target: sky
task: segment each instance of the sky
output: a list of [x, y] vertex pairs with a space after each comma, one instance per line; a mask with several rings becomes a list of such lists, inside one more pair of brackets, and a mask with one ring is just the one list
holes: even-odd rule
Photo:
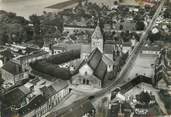
[[0, 8], [1, 10], [5, 10], [10, 12], [14, 12], [18, 14], [16, 15], [25, 16], [23, 17], [28, 18], [29, 15], [36, 14], [42, 14], [42, 13], [44, 10], [49, 11], [54, 11], [54, 8], [53, 10], [51, 9], [45, 9], [45, 7], [58, 3], [63, 2], [68, 0], [8, 0], [4, 2], [1, 1], [3, 0], [0, 0]]

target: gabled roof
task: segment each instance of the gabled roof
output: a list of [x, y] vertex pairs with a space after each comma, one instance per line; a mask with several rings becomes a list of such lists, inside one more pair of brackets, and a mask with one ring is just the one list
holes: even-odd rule
[[107, 67], [105, 63], [104, 64], [103, 60], [101, 60], [96, 69], [94, 72], [94, 75], [98, 77], [99, 79], [103, 80], [107, 71]]
[[114, 61], [105, 55], [104, 54], [102, 58], [106, 65], [112, 65], [110, 66], [114, 65]]
[[46, 55], [50, 54], [49, 53], [45, 51], [39, 50], [41, 51], [33, 51], [31, 54], [23, 56], [18, 58], [18, 60], [23, 61], [24, 61], [34, 58], [40, 57]]
[[102, 58], [102, 54], [98, 48], [94, 49], [88, 58], [87, 63], [94, 71], [96, 69]]
[[35, 109], [36, 109], [44, 104], [46, 101], [45, 97], [41, 95], [39, 95], [35, 97], [30, 103], [23, 107], [18, 110], [18, 112], [20, 115], [24, 115], [30, 112]]
[[[70, 51], [70, 50], [79, 50], [81, 48], [81, 45], [76, 43], [76, 44], [73, 44], [73, 43], [72, 44], [68, 44], [68, 43], [58, 43], [58, 44], [52, 46], [52, 49], [57, 49], [58, 48], [59, 49], [59, 48], [63, 48], [65, 51]], [[60, 47], [58, 48], [58, 47]]]
[[24, 98], [30, 93], [29, 89], [25, 88], [27, 87], [22, 86], [21, 87], [17, 87], [17, 88], [11, 90], [2, 96], [2, 101], [7, 107], [10, 106], [14, 105], [19, 106]]
[[103, 80], [105, 76], [107, 70], [107, 66], [106, 65], [102, 59], [103, 55], [102, 54], [98, 48], [94, 49], [93, 51], [89, 56], [87, 60], [88, 61], [83, 61], [83, 64], [81, 64], [82, 66], [86, 64], [87, 64], [91, 67], [94, 72], [94, 75], [101, 80]]
[[91, 38], [94, 39], [103, 39], [103, 36], [102, 31], [99, 25], [99, 23], [98, 23], [93, 33]]
[[54, 95], [56, 94], [56, 92], [52, 86], [47, 87], [45, 86], [39, 89], [42, 91], [45, 98], [48, 99]]
[[113, 54], [114, 47], [113, 44], [104, 44], [104, 54]]
[[55, 81], [53, 85], [52, 83], [52, 86], [56, 92], [58, 92], [67, 87], [68, 86], [68, 82], [63, 80], [58, 79], [58, 80]]
[[9, 61], [1, 68], [8, 72], [14, 75], [16, 75], [22, 73], [22, 69], [21, 66], [11, 61]]

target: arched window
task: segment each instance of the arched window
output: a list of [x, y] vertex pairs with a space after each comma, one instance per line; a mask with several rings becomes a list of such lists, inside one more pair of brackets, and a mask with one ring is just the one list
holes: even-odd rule
[[89, 85], [89, 80], [87, 80], [87, 85]]
[[86, 80], [84, 78], [83, 80], [83, 84], [86, 84]]
[[87, 70], [85, 73], [85, 76], [87, 76], [88, 72], [87, 74]]

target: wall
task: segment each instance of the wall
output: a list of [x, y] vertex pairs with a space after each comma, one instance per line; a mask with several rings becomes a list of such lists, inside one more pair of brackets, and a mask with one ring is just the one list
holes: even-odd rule
[[5, 70], [3, 69], [1, 69], [2, 79], [4, 80], [4, 84], [8, 83], [12, 83], [14, 86], [14, 75], [13, 75]]
[[86, 75], [92, 75], [93, 74], [93, 70], [91, 68], [88, 64], [86, 64], [82, 66], [79, 70], [79, 74], [83, 76]]

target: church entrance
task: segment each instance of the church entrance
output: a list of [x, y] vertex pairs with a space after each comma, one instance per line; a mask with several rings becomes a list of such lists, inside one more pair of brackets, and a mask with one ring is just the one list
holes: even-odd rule
[[85, 85], [89, 85], [89, 80], [85, 79], [83, 79], [83, 84]]

